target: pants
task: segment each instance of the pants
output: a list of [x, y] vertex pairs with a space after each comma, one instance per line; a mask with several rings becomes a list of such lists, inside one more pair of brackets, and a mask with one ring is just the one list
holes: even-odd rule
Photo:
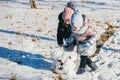
[[81, 68], [85, 68], [86, 66], [87, 65], [93, 62], [92, 61], [92, 60], [89, 59], [88, 56], [81, 56], [80, 66]]

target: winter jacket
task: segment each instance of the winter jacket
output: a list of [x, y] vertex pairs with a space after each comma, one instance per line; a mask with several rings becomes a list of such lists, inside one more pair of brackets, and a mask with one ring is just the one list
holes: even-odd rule
[[[59, 21], [57, 31], [57, 41], [58, 45], [62, 45], [61, 46], [64, 44], [63, 41], [69, 38], [72, 32], [71, 31], [71, 26], [69, 25], [65, 25], [64, 20], [63, 22], [62, 16], [63, 12], [61, 12], [58, 17]], [[76, 43], [74, 40], [73, 44], [75, 45]], [[66, 28], [66, 26], [67, 26], [67, 27]]]
[[96, 44], [97, 34], [96, 36], [97, 32], [90, 26], [88, 26], [87, 30], [81, 35], [80, 35], [76, 33], [72, 33], [70, 37], [67, 41], [68, 46], [70, 44], [75, 40], [77, 41], [77, 53], [81, 54], [79, 55], [87, 56], [91, 55], [95, 52], [96, 48]]

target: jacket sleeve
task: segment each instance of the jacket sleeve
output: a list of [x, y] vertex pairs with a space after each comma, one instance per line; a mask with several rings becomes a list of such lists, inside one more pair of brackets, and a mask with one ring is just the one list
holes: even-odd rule
[[62, 11], [58, 16], [58, 20], [61, 21], [63, 21], [62, 17], [63, 13]]
[[62, 20], [63, 22], [62, 16], [63, 12], [61, 12], [58, 16], [59, 24], [58, 22], [57, 35], [57, 44], [61, 46], [63, 45], [63, 41], [62, 28]]
[[72, 33], [66, 42], [67, 45], [69, 45], [73, 43], [74, 43], [75, 39], [74, 35]]
[[91, 44], [95, 42], [97, 39], [97, 31], [93, 29], [90, 34], [91, 38], [88, 40]]
[[57, 44], [62, 46], [63, 44], [63, 38], [62, 33], [61, 22], [58, 23], [57, 36]]

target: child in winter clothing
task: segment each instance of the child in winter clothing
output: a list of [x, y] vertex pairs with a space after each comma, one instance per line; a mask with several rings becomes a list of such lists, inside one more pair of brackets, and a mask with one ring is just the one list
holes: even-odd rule
[[[70, 19], [74, 11], [75, 7], [76, 6], [74, 2], [68, 2], [66, 7], [65, 7], [63, 12], [60, 13], [58, 17], [59, 21], [57, 31], [57, 42], [60, 47], [62, 47], [64, 43], [64, 39], [66, 42], [66, 38], [67, 39], [70, 37], [71, 33]], [[75, 40], [72, 44], [72, 46], [76, 45], [76, 41]]]
[[74, 11], [73, 15], [72, 15], [70, 24], [71, 26], [72, 33], [70, 37], [67, 41], [67, 45], [71, 44], [75, 39], [77, 42], [77, 53], [80, 54], [80, 58], [81, 58], [79, 69], [78, 68], [77, 74], [81, 74], [85, 72], [85, 68], [87, 64], [92, 70], [93, 71], [97, 70], [97, 68], [96, 64], [92, 62], [93, 61], [88, 58], [88, 57], [90, 54], [92, 50], [93, 52], [96, 48], [95, 42], [96, 42], [97, 35], [96, 35], [97, 33], [92, 27], [88, 25], [88, 20], [86, 20], [88, 19], [84, 20], [82, 15], [81, 15], [79, 10], [75, 10], [77, 11]]

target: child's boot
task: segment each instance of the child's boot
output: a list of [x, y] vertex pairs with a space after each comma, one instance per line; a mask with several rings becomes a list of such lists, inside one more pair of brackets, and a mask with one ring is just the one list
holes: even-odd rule
[[77, 72], [77, 74], [83, 74], [85, 72], [85, 68], [82, 68], [80, 66]]
[[96, 64], [92, 62], [93, 63], [88, 64], [88, 65], [91, 69], [92, 71], [96, 71], [98, 68]]

